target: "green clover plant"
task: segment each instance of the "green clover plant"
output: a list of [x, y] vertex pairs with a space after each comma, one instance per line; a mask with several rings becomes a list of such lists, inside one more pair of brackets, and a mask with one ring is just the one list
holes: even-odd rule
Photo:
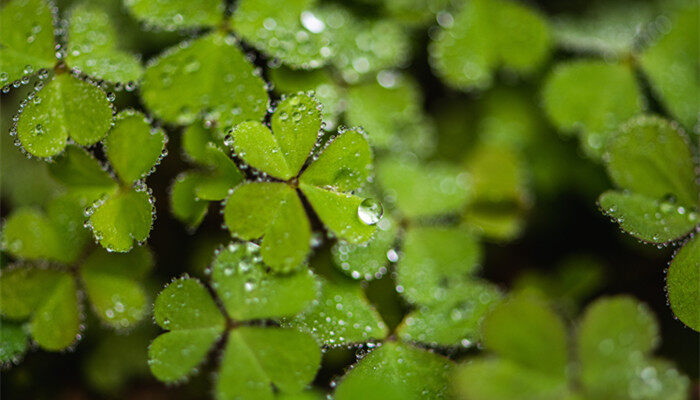
[[[3, 92], [8, 92], [10, 87], [29, 83], [33, 75], [39, 78], [35, 85], [35, 89], [20, 106], [11, 134], [16, 135], [24, 150], [34, 156], [48, 158], [61, 153], [69, 141], [85, 146], [97, 143], [106, 135], [113, 120], [112, 97], [108, 96], [96, 82], [102, 80], [114, 83], [127, 83], [131, 88], [143, 73], [139, 58], [118, 49], [116, 43], [117, 34], [106, 13], [97, 7], [84, 3], [75, 6], [71, 11], [66, 32], [58, 28], [57, 10], [44, 0], [16, 0], [4, 6], [0, 12], [0, 23], [13, 29], [3, 29], [0, 38], [2, 63], [0, 67], [0, 84], [4, 84]], [[64, 33], [67, 38], [65, 42], [61, 39]], [[53, 74], [47, 82], [51, 70]]]
[[271, 129], [257, 121], [248, 121], [237, 125], [232, 129], [228, 143], [238, 158], [259, 175], [255, 181], [247, 181], [234, 188], [224, 207], [224, 223], [233, 236], [245, 240], [261, 239], [261, 254], [266, 264], [278, 271], [290, 271], [302, 264], [310, 251], [312, 235], [311, 225], [300, 196], [307, 201], [329, 233], [337, 237], [356, 243], [370, 239], [382, 214], [381, 203], [352, 194], [366, 183], [371, 175], [372, 153], [364, 134], [358, 130], [341, 131], [307, 162], [318, 141], [321, 130], [321, 107], [312, 96], [300, 93], [282, 99], [271, 117]]
[[195, 170], [184, 172], [177, 177], [171, 189], [170, 197], [171, 209], [176, 217], [193, 229], [199, 226], [207, 213], [209, 202], [224, 200], [228, 195], [229, 190], [241, 182], [243, 176], [236, 165], [216, 138], [216, 134], [212, 128], [199, 123], [193, 123], [182, 134], [182, 148], [185, 157], [199, 167]]
[[436, 74], [447, 84], [461, 90], [483, 89], [492, 85], [494, 71], [501, 68], [520, 74], [532, 74], [548, 59], [552, 44], [550, 29], [546, 21], [534, 10], [515, 1], [507, 0], [472, 0], [463, 2], [462, 8], [453, 13], [445, 13], [437, 18], [441, 30], [430, 43], [430, 61]]
[[141, 243], [147, 239], [152, 228], [155, 210], [153, 197], [143, 181], [167, 153], [165, 149], [167, 139], [163, 130], [151, 127], [151, 121], [141, 113], [131, 110], [126, 110], [118, 113], [115, 123], [103, 143], [104, 153], [117, 178], [112, 177], [88, 151], [76, 146], [71, 146], [49, 166], [49, 170], [57, 181], [61, 182], [90, 206], [85, 210], [86, 226], [90, 228], [96, 240], [108, 251], [127, 252], [132, 248], [135, 241]]
[[[564, 321], [537, 298], [520, 295], [500, 304], [483, 322], [484, 347], [491, 353], [471, 359], [456, 368], [454, 385], [457, 398], [478, 400], [515, 399], [666, 399], [686, 399], [690, 381], [665, 360], [652, 357], [651, 353], [659, 344], [659, 329], [650, 310], [643, 304], [627, 296], [602, 298], [588, 306], [575, 329], [576, 337], [569, 339]], [[574, 342], [574, 352], [569, 352], [570, 340]]]
[[[544, 86], [542, 94], [546, 113], [555, 126], [562, 132], [575, 133], [580, 137], [583, 148], [590, 157], [600, 159], [604, 152], [609, 137], [624, 122], [648, 109], [637, 75], [638, 70], [648, 79], [653, 91], [669, 112], [687, 128], [692, 129], [698, 122], [697, 110], [700, 106], [700, 86], [696, 72], [700, 64], [697, 43], [698, 20], [692, 17], [697, 11], [697, 4], [688, 4], [673, 10], [668, 27], [647, 34], [651, 37], [643, 48], [631, 48], [619, 54], [619, 59], [606, 60], [596, 59], [567, 61], [559, 64], [552, 70]], [[615, 24], [608, 29], [624, 29]], [[613, 20], [624, 25], [624, 21]]]
[[70, 193], [53, 199], [45, 211], [30, 207], [20, 208], [10, 215], [2, 226], [2, 249], [19, 261], [3, 269], [0, 278], [0, 312], [4, 320], [27, 322], [27, 331], [41, 348], [51, 351], [63, 350], [73, 345], [80, 338], [83, 325], [82, 299], [85, 292], [96, 317], [105, 324], [115, 329], [125, 329], [140, 321], [146, 315], [147, 298], [140, 281], [149, 271], [153, 263], [152, 255], [145, 247], [139, 247], [126, 254], [112, 254], [100, 249], [88, 248], [89, 234], [83, 227], [83, 209]]
[[252, 243], [232, 243], [218, 251], [210, 269], [212, 289], [219, 303], [215, 302], [209, 290], [196, 279], [187, 277], [176, 279], [165, 288], [156, 299], [154, 314], [156, 323], [167, 332], [157, 337], [149, 347], [149, 366], [155, 377], [164, 382], [177, 382], [198, 371], [198, 367], [214, 345], [225, 339], [225, 348], [220, 359], [214, 392], [216, 399], [244, 398], [273, 399], [273, 386], [278, 391], [292, 394], [302, 391], [313, 379], [320, 365], [321, 351], [314, 337], [297, 330], [279, 327], [275, 324], [281, 317], [292, 316], [306, 308], [317, 296], [317, 282], [308, 268], [285, 274], [273, 274], [262, 262], [259, 246]]
[[640, 116], [629, 121], [611, 138], [605, 160], [608, 172], [612, 180], [620, 189], [604, 192], [599, 199], [601, 210], [619, 224], [622, 230], [642, 241], [659, 245], [688, 242], [677, 254], [668, 271], [667, 282], [668, 297], [674, 313], [687, 325], [696, 330], [700, 329], [700, 310], [698, 306], [700, 298], [700, 284], [698, 278], [700, 274], [700, 248], [693, 237], [700, 227], [698, 208], [700, 204], [700, 184], [697, 177], [698, 165], [690, 145], [690, 140], [679, 126], [661, 118], [652, 116]]
[[341, 275], [329, 266], [325, 271], [323, 263], [315, 262], [310, 266], [323, 277], [317, 278], [321, 281], [320, 293], [307, 309], [296, 315], [282, 320], [282, 326], [307, 332], [315, 337], [325, 349], [344, 347], [359, 350], [361, 359], [342, 377], [330, 385], [336, 387], [334, 399], [352, 399], [361, 397], [378, 398], [417, 398], [421, 396], [440, 398], [446, 395], [447, 381], [453, 364], [446, 358], [431, 350], [422, 348], [423, 344], [418, 341], [408, 340], [391, 335], [389, 329], [381, 316], [367, 298], [361, 284]]

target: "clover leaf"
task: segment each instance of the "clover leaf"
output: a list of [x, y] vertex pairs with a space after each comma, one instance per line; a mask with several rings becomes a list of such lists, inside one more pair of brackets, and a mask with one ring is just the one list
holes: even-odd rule
[[293, 318], [285, 320], [284, 325], [298, 328], [309, 332], [315, 336], [322, 344], [330, 347], [361, 343], [384, 339], [388, 333], [388, 329], [378, 313], [369, 303], [359, 285], [339, 279], [326, 279], [322, 281], [319, 298], [307, 309]]
[[376, 166], [378, 183], [382, 189], [390, 193], [399, 212], [406, 217], [414, 219], [440, 216], [459, 213], [469, 200], [470, 190], [470, 182], [468, 174], [449, 164], [437, 162], [427, 167], [414, 158], [405, 156], [391, 156], [379, 161]]
[[[143, 74], [143, 68], [138, 57], [121, 50], [117, 47], [118, 37], [117, 30], [111, 22], [108, 14], [98, 6], [94, 6], [87, 3], [79, 3], [70, 10], [69, 29], [67, 33], [69, 40], [65, 60], [68, 65], [92, 77], [113, 82], [137, 82]], [[95, 27], [101, 27], [97, 31]]]
[[464, 213], [463, 219], [466, 224], [478, 230], [480, 234], [486, 238], [501, 241], [512, 239], [518, 235], [523, 228], [523, 213], [530, 207], [531, 197], [527, 185], [525, 162], [519, 152], [500, 145], [490, 144], [481, 144], [476, 146], [466, 158], [466, 168], [472, 179], [472, 185], [473, 195], [469, 205]]
[[15, 82], [19, 83], [23, 77], [43, 69], [51, 69], [56, 62], [54, 44], [54, 33], [53, 29], [55, 16], [54, 12], [44, 0], [16, 0], [4, 5], [0, 14], [0, 23], [4, 26], [12, 26], [14, 29], [4, 29], [0, 34], [0, 42], [2, 46], [0, 53], [0, 84], [4, 86]]
[[[29, 331], [33, 340], [46, 350], [56, 351], [67, 348], [79, 338], [83, 319], [78, 287], [85, 288], [89, 302], [100, 320], [113, 328], [120, 329], [130, 327], [145, 316], [147, 300], [143, 289], [139, 282], [149, 270], [153, 262], [151, 254], [144, 248], [138, 248], [127, 254], [109, 254], [101, 250], [91, 251], [84, 260], [79, 258], [84, 252], [88, 239], [81, 225], [83, 218], [81, 204], [68, 194], [49, 202], [48, 215], [29, 209], [20, 209], [11, 214], [3, 226], [3, 250], [23, 262], [11, 268], [4, 269], [0, 277], [0, 302], [4, 305], [0, 312], [4, 318], [15, 320], [29, 320]], [[41, 260], [55, 261], [58, 266], [47, 269], [38, 267], [31, 262]], [[46, 245], [44, 252], [36, 250]]]
[[127, 8], [136, 18], [145, 22], [148, 24], [162, 29], [169, 30], [204, 27], [205, 26], [214, 26], [223, 21], [224, 11], [224, 2], [217, 0], [205, 0], [195, 3], [185, 0], [173, 0], [165, 2], [155, 2], [147, 0], [125, 0], [124, 4]]
[[[78, 5], [72, 11], [68, 29], [71, 42], [54, 44], [55, 11], [44, 0], [15, 0], [4, 6], [0, 14], [0, 18], [5, 26], [13, 25], [13, 29], [0, 35], [3, 62], [0, 66], [0, 84], [15, 86], [29, 82], [32, 76], [37, 75], [40, 80], [20, 108], [12, 134], [17, 136], [25, 151], [35, 156], [48, 158], [63, 152], [69, 138], [77, 144], [85, 146], [95, 144], [104, 137], [112, 124], [113, 112], [109, 97], [90, 79], [85, 80], [79, 77], [81, 71], [96, 79], [103, 79], [114, 82], [137, 81], [142, 73], [140, 63], [134, 56], [120, 51], [115, 44], [115, 31], [105, 13], [98, 8], [86, 5]], [[51, 79], [44, 83], [49, 74], [49, 70], [54, 71]], [[94, 28], [99, 20], [100, 32]], [[23, 21], [18, 27], [14, 21]], [[72, 67], [74, 74], [67, 74]]]
[[185, 172], [179, 175], [173, 184], [170, 194], [171, 210], [178, 219], [188, 224], [189, 228], [195, 228], [201, 223], [207, 212], [209, 201], [219, 201], [225, 199], [231, 189], [241, 182], [243, 177], [233, 161], [229, 157], [226, 150], [219, 144], [212, 129], [195, 122], [187, 128], [182, 136], [182, 146], [185, 157], [198, 166], [198, 169]]
[[416, 82], [405, 76], [390, 72], [383, 71], [376, 77], [378, 81], [351, 86], [347, 93], [347, 106], [345, 116], [346, 122], [352, 125], [361, 126], [365, 129], [374, 148], [379, 149], [387, 149], [391, 151], [413, 150], [420, 154], [427, 155], [432, 150], [434, 129], [430, 119], [422, 110], [423, 98]]
[[142, 113], [131, 110], [125, 110], [118, 114], [114, 125], [104, 142], [104, 152], [118, 179], [112, 179], [99, 163], [83, 149], [72, 146], [49, 167], [54, 177], [64, 184], [74, 193], [82, 195], [85, 200], [93, 204], [84, 212], [88, 218], [87, 225], [101, 245], [111, 251], [126, 252], [133, 248], [133, 241], [142, 242], [147, 239], [153, 224], [154, 205], [149, 191], [141, 181], [153, 171], [165, 153], [166, 135], [161, 129], [152, 128], [149, 120]]
[[17, 364], [26, 351], [29, 345], [28, 335], [23, 326], [19, 323], [3, 319], [0, 322], [0, 364], [4, 365], [8, 363], [12, 363]]
[[453, 366], [449, 360], [437, 354], [415, 348], [401, 343], [387, 342], [374, 350], [367, 355], [341, 379], [335, 392], [335, 398], [339, 400], [363, 398], [368, 399], [393, 399], [428, 398], [439, 399], [448, 397], [448, 380]]
[[262, 120], [266, 110], [268, 99], [264, 81], [256, 74], [253, 66], [236, 43], [235, 39], [225, 33], [213, 32], [187, 42], [181, 43], [164, 52], [149, 62], [144, 75], [141, 93], [146, 106], [158, 117], [169, 123], [188, 125], [200, 118], [217, 122], [222, 132], [240, 122], [248, 120]]
[[454, 17], [439, 19], [442, 28], [430, 45], [430, 57], [433, 68], [438, 76], [449, 85], [462, 90], [483, 89], [491, 85], [493, 78], [494, 70], [501, 67], [522, 74], [528, 74], [533, 72], [544, 63], [549, 56], [552, 40], [550, 30], [545, 20], [534, 10], [516, 2], [507, 0], [475, 0], [465, 3], [463, 7]]
[[621, 123], [642, 112], [644, 107], [640, 88], [630, 67], [623, 64], [611, 64], [595, 60], [579, 60], [557, 65], [548, 76], [543, 91], [544, 110], [556, 127], [564, 133], [577, 133], [580, 137], [581, 145], [589, 156], [598, 159], [602, 156], [608, 139]]
[[263, 2], [252, 0], [239, 0], [230, 22], [233, 30], [244, 40], [262, 51], [278, 59], [293, 68], [316, 68], [326, 63], [332, 54], [330, 38], [323, 34], [326, 24], [313, 13], [317, 0], [271, 0]]
[[[605, 398], [628, 399], [655, 398], [681, 399], [686, 397], [689, 381], [670, 364], [651, 357], [650, 353], [658, 344], [658, 328], [652, 314], [644, 305], [629, 297], [621, 296], [600, 299], [587, 308], [577, 330], [576, 351], [570, 360], [566, 327], [561, 319], [539, 300], [522, 295], [500, 304], [486, 319], [483, 324], [485, 348], [494, 353], [491, 357], [479, 357], [459, 366], [456, 372], [455, 390], [462, 396], [477, 400], [510, 398], [515, 399], [542, 398]], [[571, 363], [575, 368], [566, 368]]]
[[644, 30], [650, 27], [659, 13], [654, 3], [633, 3], [626, 1], [606, 4], [596, 3], [583, 13], [558, 15], [552, 22], [553, 33], [558, 44], [564, 48], [582, 53], [594, 53], [609, 57], [623, 58], [633, 52]]
[[356, 243], [368, 240], [374, 232], [374, 225], [381, 216], [381, 210], [367, 209], [366, 200], [350, 193], [364, 185], [370, 175], [372, 154], [364, 135], [356, 131], [344, 131], [329, 141], [320, 154], [306, 168], [302, 170], [317, 142], [321, 126], [320, 106], [313, 97], [302, 93], [282, 99], [271, 118], [271, 129], [257, 121], [242, 122], [231, 131], [231, 145], [234, 152], [243, 162], [260, 172], [267, 180], [243, 183], [235, 188], [226, 201], [223, 220], [233, 236], [246, 240], [261, 239], [261, 254], [266, 263], [275, 270], [288, 271], [296, 268], [303, 262], [310, 250], [311, 227], [297, 190], [304, 196], [327, 229], [335, 236]]
[[678, 250], [670, 264], [666, 278], [669, 303], [675, 315], [686, 324], [697, 331], [700, 331], [700, 313], [698, 309], [700, 288], [699, 280], [700, 274], [700, 241], [696, 236]]
[[299, 92], [308, 91], [313, 91], [314, 95], [324, 107], [322, 112], [323, 126], [324, 130], [331, 131], [335, 129], [341, 114], [344, 108], [345, 90], [342, 86], [334, 81], [333, 76], [330, 70], [326, 68], [307, 71], [303, 70], [295, 70], [281, 66], [281, 67], [269, 70], [269, 77], [274, 86], [275, 91], [281, 95], [292, 95]]
[[650, 116], [641, 116], [627, 122], [611, 140], [608, 147], [609, 154], [606, 163], [610, 177], [622, 191], [611, 191], [603, 193], [599, 200], [601, 208], [604, 212], [617, 221], [625, 231], [642, 240], [654, 243], [665, 243], [681, 237], [693, 230], [698, 223], [697, 208], [700, 203], [700, 190], [696, 181], [696, 166], [688, 139], [683, 131], [673, 124], [661, 118]]
[[174, 281], [163, 290], [156, 300], [154, 315], [159, 326], [168, 331], [155, 339], [149, 348], [149, 367], [157, 379], [167, 382], [177, 382], [195, 371], [212, 347], [226, 333], [227, 337], [215, 386], [215, 397], [220, 399], [243, 395], [250, 398], [273, 399], [273, 386], [282, 392], [296, 393], [302, 390], [313, 378], [320, 364], [321, 352], [315, 340], [307, 334], [294, 329], [261, 326], [253, 323], [257, 320], [274, 320], [301, 312], [316, 296], [316, 285], [314, 277], [308, 269], [284, 275], [272, 275], [262, 261], [258, 246], [252, 243], [233, 243], [219, 251], [211, 268], [212, 288], [223, 304], [223, 310], [219, 309], [208, 291], [198, 280], [185, 277]]
[[658, 38], [641, 53], [639, 57], [640, 66], [648, 77], [653, 90], [660, 98], [671, 114], [689, 130], [698, 124], [698, 109], [700, 109], [700, 80], [697, 71], [700, 66], [700, 40], [696, 34], [700, 28], [697, 18], [692, 18], [699, 11], [697, 3], [689, 2], [686, 6], [679, 7], [671, 14], [670, 29], [666, 32], [662, 31]]
[[411, 51], [406, 29], [402, 24], [390, 19], [380, 19], [376, 20], [364, 19], [342, 6], [328, 4], [318, 8], [314, 15], [327, 26], [323, 33], [332, 45], [332, 53], [331, 63], [339, 72], [341, 77], [347, 82], [352, 84], [357, 83], [364, 77], [388, 68], [400, 66], [408, 61]]
[[[687, 136], [677, 125], [656, 116], [641, 116], [631, 120], [620, 128], [619, 132], [610, 141], [606, 163], [610, 177], [622, 190], [604, 192], [599, 198], [599, 205], [604, 212], [620, 225], [624, 231], [641, 240], [652, 243], [663, 244], [681, 240], [698, 229], [698, 208], [700, 204], [700, 189], [697, 179], [697, 165]], [[698, 312], [697, 294], [693, 292], [697, 286], [692, 278], [700, 272], [700, 264], [682, 260], [692, 259], [695, 251], [691, 241], [690, 249], [678, 251], [682, 256], [668, 282], [667, 288], [673, 311], [680, 312], [679, 318], [693, 329], [699, 329], [697, 318]]]

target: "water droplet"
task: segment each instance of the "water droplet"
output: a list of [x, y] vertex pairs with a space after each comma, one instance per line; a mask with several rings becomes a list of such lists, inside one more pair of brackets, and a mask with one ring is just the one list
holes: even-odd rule
[[382, 217], [383, 213], [383, 208], [382, 204], [378, 201], [371, 198], [367, 198], [362, 201], [358, 207], [357, 213], [360, 220], [364, 223], [368, 225], [373, 225], [379, 222]]

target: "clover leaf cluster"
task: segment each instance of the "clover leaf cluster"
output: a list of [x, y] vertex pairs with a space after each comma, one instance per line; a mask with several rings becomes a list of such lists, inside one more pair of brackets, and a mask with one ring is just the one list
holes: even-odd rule
[[[592, 5], [584, 15], [552, 15], [520, 0], [234, 0], [173, 0], [73, 1], [64, 11], [48, 0], [9, 0], [0, 9], [0, 82], [3, 104], [17, 113], [1, 120], [18, 149], [0, 143], [4, 216], [0, 233], [0, 364], [17, 364], [31, 346], [51, 352], [73, 350], [83, 335], [91, 335], [83, 363], [85, 379], [95, 390], [119, 397], [125, 381], [136, 378], [200, 388], [209, 371], [215, 399], [624, 399], [683, 399], [692, 384], [671, 362], [655, 357], [660, 329], [648, 307], [628, 296], [605, 297], [585, 305], [603, 286], [606, 263], [585, 255], [564, 258], [557, 272], [527, 272], [492, 282], [491, 270], [481, 267], [499, 251], [514, 254], [493, 264], [528, 263], [517, 250], [546, 251], [555, 244], [510, 243], [543, 227], [526, 224], [573, 193], [597, 206], [626, 233], [646, 243], [676, 248], [666, 275], [666, 291], [672, 313], [694, 331], [700, 330], [700, 166], [697, 159], [700, 98], [698, 5], [686, 0], [638, 5]], [[208, 266], [197, 278], [181, 274], [189, 260], [172, 258], [163, 242], [178, 235], [186, 242], [177, 252]], [[168, 205], [156, 221], [156, 197], [166, 192]], [[560, 138], [576, 135], [584, 158]], [[557, 312], [573, 319], [581, 308], [583, 315], [570, 325]], [[170, 281], [151, 302], [154, 288]]]

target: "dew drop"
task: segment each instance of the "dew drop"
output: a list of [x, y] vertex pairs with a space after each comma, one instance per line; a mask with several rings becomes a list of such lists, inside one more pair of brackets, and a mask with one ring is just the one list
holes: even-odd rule
[[367, 225], [373, 225], [379, 222], [382, 217], [383, 213], [383, 208], [382, 204], [378, 201], [371, 198], [367, 198], [362, 201], [358, 207], [357, 214], [361, 221]]

